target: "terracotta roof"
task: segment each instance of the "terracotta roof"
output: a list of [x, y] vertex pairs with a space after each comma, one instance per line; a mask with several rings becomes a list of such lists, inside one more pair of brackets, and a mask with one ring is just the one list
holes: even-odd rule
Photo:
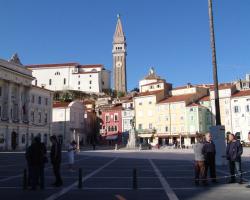
[[[232, 88], [234, 85], [235, 84], [229, 83], [221, 83], [223, 84], [219, 84], [219, 90], [228, 89]], [[215, 90], [214, 89], [214, 85], [211, 85], [210, 88], [211, 91]]]
[[40, 64], [26, 65], [28, 68], [39, 68], [42, 67], [40, 68], [45, 67], [55, 67], [70, 66], [77, 66], [80, 64], [76, 63], [58, 63], [56, 64]]
[[92, 64], [90, 65], [81, 65], [78, 67], [83, 68], [101, 68], [104, 66], [101, 64]]
[[189, 107], [200, 106], [202, 105], [192, 102], [194, 103], [192, 103], [186, 106]]
[[139, 94], [135, 97], [145, 96], [154, 95], [159, 93], [163, 91], [164, 90], [159, 90], [155, 91], [149, 91], [138, 93]]
[[65, 107], [69, 107], [67, 106], [72, 102], [53, 102], [53, 108]]
[[166, 98], [159, 102], [160, 103], [166, 103], [175, 102], [179, 102], [187, 100], [193, 96], [195, 95], [193, 94], [188, 94], [184, 95], [172, 96]]
[[210, 96], [205, 96], [200, 99], [198, 100], [201, 101], [210, 101]]
[[161, 80], [157, 80], [156, 82], [154, 82], [142, 85], [140, 86], [146, 86], [155, 84], [159, 83], [163, 83], [164, 81], [160, 79]]
[[32, 87], [36, 88], [47, 91], [51, 92], [55, 92], [54, 91], [47, 89], [46, 88], [35, 85], [32, 85]]
[[110, 107], [107, 107], [103, 108], [103, 111], [107, 111], [116, 110], [122, 110], [122, 105], [120, 104], [115, 105]]
[[250, 96], [250, 90], [242, 90], [244, 91], [239, 91], [232, 95], [232, 97], [237, 97], [246, 96]]

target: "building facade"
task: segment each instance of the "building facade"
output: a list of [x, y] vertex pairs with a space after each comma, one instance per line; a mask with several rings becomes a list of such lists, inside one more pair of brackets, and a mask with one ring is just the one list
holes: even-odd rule
[[54, 102], [53, 106], [52, 129], [53, 134], [61, 137], [63, 141], [63, 143], [66, 147], [72, 140], [75, 140], [79, 146], [80, 142], [82, 144], [86, 144], [87, 142], [87, 133], [85, 127], [85, 121], [84, 117], [85, 115], [85, 111], [86, 111], [83, 103], [79, 101], [75, 100], [77, 101], [67, 102]]
[[34, 78], [32, 75], [32, 71], [22, 65], [16, 53], [9, 61], [0, 59], [0, 115], [1, 119], [0, 124], [0, 149], [9, 150], [21, 150], [27, 147], [35, 136], [41, 136], [42, 142], [48, 145], [48, 139], [51, 134], [51, 114], [52, 106], [53, 92], [39, 87], [34, 87], [31, 83]]
[[63, 91], [68, 90], [79, 91], [89, 93], [101, 93], [106, 90], [110, 90], [110, 71], [104, 68], [104, 66], [99, 64], [95, 65], [81, 65], [77, 63], [64, 63], [60, 64], [48, 64], [28, 65], [28, 68], [32, 70], [33, 74], [36, 78], [31, 82], [35, 85], [54, 91]]
[[129, 99], [122, 103], [122, 132], [129, 132], [132, 128], [132, 122], [134, 118], [134, 103], [132, 99]]
[[127, 92], [127, 87], [126, 68], [126, 61], [127, 51], [126, 38], [124, 34], [122, 25], [120, 17], [120, 15], [118, 15], [118, 17], [115, 32], [113, 38], [113, 48], [112, 52], [113, 56], [113, 76], [114, 88], [117, 92], [118, 91], [125, 93]]
[[102, 136], [105, 140], [110, 141], [121, 142], [122, 140], [122, 107], [119, 103], [118, 105], [113, 105], [109, 107], [105, 108], [102, 109], [101, 114], [101, 120], [102, 118], [101, 127], [101, 131], [100, 131]]

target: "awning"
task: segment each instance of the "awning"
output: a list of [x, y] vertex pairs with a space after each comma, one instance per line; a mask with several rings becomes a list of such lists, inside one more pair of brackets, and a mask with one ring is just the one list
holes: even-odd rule
[[118, 136], [119, 135], [109, 135], [111, 136], [106, 136], [106, 140], [116, 140]]
[[150, 138], [154, 135], [152, 134], [138, 134], [139, 137], [144, 138]]

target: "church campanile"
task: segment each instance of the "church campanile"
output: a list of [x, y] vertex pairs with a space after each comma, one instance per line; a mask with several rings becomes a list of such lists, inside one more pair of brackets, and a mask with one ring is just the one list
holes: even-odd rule
[[127, 56], [126, 49], [126, 38], [124, 34], [120, 17], [118, 14], [117, 19], [118, 17], [115, 32], [113, 38], [113, 48], [112, 52], [113, 56], [113, 78], [114, 88], [117, 92], [118, 91], [126, 93], [127, 91], [126, 69], [126, 54]]

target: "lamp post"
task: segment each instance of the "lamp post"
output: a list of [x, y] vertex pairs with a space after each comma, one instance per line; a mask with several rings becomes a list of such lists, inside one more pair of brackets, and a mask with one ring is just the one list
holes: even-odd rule
[[212, 4], [212, 0], [208, 0], [209, 19], [210, 33], [210, 40], [212, 52], [212, 57], [213, 71], [214, 89], [215, 110], [216, 123], [217, 127], [219, 125], [221, 125], [220, 109], [219, 100], [218, 83], [217, 67], [216, 52], [215, 39], [214, 28], [213, 15]]

